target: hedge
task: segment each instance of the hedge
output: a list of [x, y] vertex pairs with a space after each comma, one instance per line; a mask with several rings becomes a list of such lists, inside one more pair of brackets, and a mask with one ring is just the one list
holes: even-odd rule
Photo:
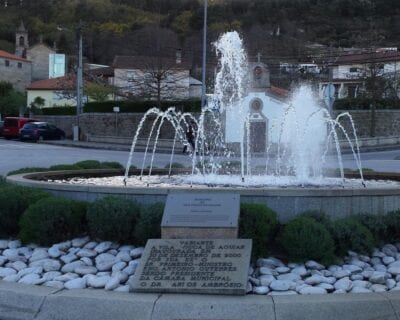
[[349, 98], [339, 99], [335, 100], [333, 108], [336, 110], [370, 110], [371, 103], [375, 105], [376, 109], [400, 109], [400, 99], [380, 99], [374, 100], [370, 98], [358, 97], [360, 98]]
[[81, 201], [55, 197], [49, 197], [38, 201], [29, 207], [24, 213], [20, 221], [20, 230], [19, 237], [23, 243], [35, 243], [41, 245], [50, 245], [79, 236], [83, 235], [87, 229], [85, 217], [86, 213], [86, 203]]
[[123, 198], [108, 196], [89, 204], [87, 211], [87, 218], [89, 235], [94, 239], [109, 240], [119, 243], [134, 243], [136, 238], [134, 233], [135, 227], [140, 215], [140, 207], [134, 202]]
[[253, 239], [252, 254], [253, 258], [258, 258], [267, 254], [271, 240], [275, 233], [277, 225], [278, 227], [277, 215], [273, 210], [262, 204], [250, 203], [242, 203], [240, 206], [239, 235], [240, 238], [244, 238]]

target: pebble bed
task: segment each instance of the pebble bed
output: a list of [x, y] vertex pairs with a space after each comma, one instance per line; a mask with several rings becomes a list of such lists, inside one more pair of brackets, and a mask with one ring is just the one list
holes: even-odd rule
[[[101, 242], [91, 241], [87, 236], [56, 244], [49, 248], [33, 246], [21, 246], [20, 240], [0, 240], [0, 280], [33, 285], [42, 285], [64, 289], [73, 289], [94, 288], [124, 292], [129, 292], [129, 279], [133, 276], [138, 265], [144, 248], [130, 245], [120, 245], [107, 241]], [[255, 265], [249, 268], [249, 279], [247, 293], [275, 295], [290, 294], [310, 294], [382, 292], [387, 291], [400, 290], [400, 243], [384, 245], [381, 249], [376, 249], [370, 257], [352, 252], [343, 259], [343, 263], [326, 267], [314, 261], [308, 261], [304, 264], [292, 263], [285, 264], [279, 259], [272, 257], [257, 260]]]

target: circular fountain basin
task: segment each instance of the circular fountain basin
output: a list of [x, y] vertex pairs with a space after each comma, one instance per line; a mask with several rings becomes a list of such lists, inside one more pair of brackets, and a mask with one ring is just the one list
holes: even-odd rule
[[[8, 181], [22, 185], [39, 188], [56, 195], [90, 202], [107, 195], [120, 196], [145, 204], [160, 202], [165, 202], [168, 194], [180, 192], [217, 193], [234, 193], [240, 195], [241, 202], [261, 203], [267, 205], [278, 213], [279, 220], [284, 222], [305, 211], [315, 210], [324, 212], [334, 219], [353, 214], [363, 213], [382, 214], [395, 210], [400, 209], [400, 174], [392, 173], [380, 173], [366, 174], [365, 187], [360, 180], [346, 179], [345, 185], [334, 185], [258, 186], [219, 186], [213, 185], [191, 184], [188, 170], [182, 169], [176, 169], [171, 173], [180, 179], [177, 185], [160, 182], [153, 184], [143, 178], [140, 185], [131, 182], [135, 180], [140, 181], [137, 177], [141, 170], [134, 170], [130, 173], [134, 176], [127, 181], [127, 186], [124, 186], [121, 170], [90, 170], [45, 172], [15, 175], [7, 177]], [[113, 177], [114, 181], [113, 185], [94, 185], [92, 179], [103, 179]], [[168, 171], [164, 169], [153, 169], [152, 174], [156, 175], [164, 175], [165, 181]], [[75, 183], [80, 180], [86, 180], [88, 183]], [[357, 178], [354, 176], [349, 175], [348, 178]], [[186, 183], [181, 181], [186, 179]]]

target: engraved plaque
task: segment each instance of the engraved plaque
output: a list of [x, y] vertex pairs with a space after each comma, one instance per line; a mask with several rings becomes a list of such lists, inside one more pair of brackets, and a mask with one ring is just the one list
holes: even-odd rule
[[240, 195], [225, 193], [212, 194], [208, 193], [176, 193], [168, 195], [161, 225], [163, 227], [212, 227], [237, 228], [240, 208]]
[[246, 291], [252, 243], [252, 239], [150, 239], [147, 243], [138, 267], [130, 284], [132, 291], [137, 292], [187, 293], [221, 294], [234, 295], [245, 295]]

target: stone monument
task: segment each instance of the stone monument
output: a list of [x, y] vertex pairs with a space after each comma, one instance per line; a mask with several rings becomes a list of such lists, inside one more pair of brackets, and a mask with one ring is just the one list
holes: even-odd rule
[[147, 243], [134, 277], [130, 282], [131, 290], [135, 292], [189, 293], [240, 295], [245, 295], [247, 286], [252, 243], [252, 239], [237, 239], [238, 233], [240, 202], [239, 195], [228, 193], [173, 193], [168, 196], [162, 221], [162, 239], [150, 239]]

